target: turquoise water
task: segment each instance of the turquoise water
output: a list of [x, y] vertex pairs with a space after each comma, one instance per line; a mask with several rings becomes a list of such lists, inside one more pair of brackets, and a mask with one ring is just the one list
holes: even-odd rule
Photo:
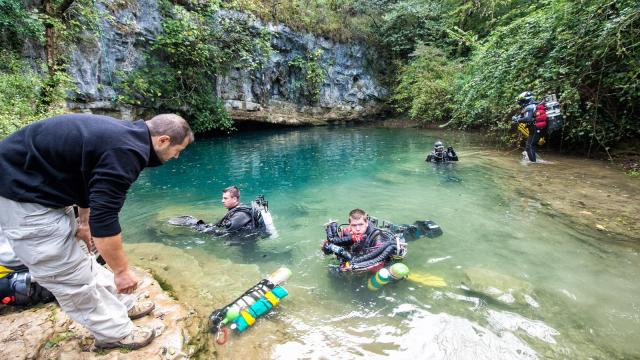
[[[145, 170], [131, 190], [121, 216], [126, 242], [158, 242], [240, 264], [255, 263], [264, 275], [283, 265], [290, 267], [294, 273], [287, 286], [291, 294], [268, 320], [227, 344], [226, 358], [361, 358], [393, 357], [464, 358], [470, 354], [478, 358], [568, 358], [619, 359], [640, 357], [640, 299], [638, 248], [602, 241], [600, 232], [582, 228], [554, 212], [532, 195], [541, 189], [525, 181], [543, 166], [523, 166], [517, 152], [503, 152], [483, 143], [484, 138], [463, 133], [367, 127], [342, 127], [262, 131], [196, 141], [178, 159], [158, 168]], [[444, 235], [434, 239], [423, 238], [410, 243], [405, 262], [414, 273], [442, 277], [449, 285], [442, 288], [404, 281], [388, 285], [379, 293], [366, 290], [366, 278], [332, 277], [325, 268], [333, 261], [318, 250], [323, 239], [323, 224], [334, 218], [346, 223], [347, 212], [358, 206], [374, 216], [400, 224], [431, 218], [443, 228]], [[221, 189], [234, 184], [242, 190], [242, 200], [248, 202], [260, 193], [267, 197], [279, 236], [246, 248], [227, 246], [204, 234], [175, 234], [153, 231], [169, 217], [192, 213], [213, 222], [225, 212], [220, 203]], [[437, 138], [455, 146], [462, 161], [448, 166], [436, 166], [423, 162], [427, 152]], [[575, 166], [570, 160], [556, 159], [544, 169], [551, 173], [563, 166]], [[493, 287], [510, 294], [515, 301], [489, 294]], [[230, 301], [238, 294], [228, 294]]]

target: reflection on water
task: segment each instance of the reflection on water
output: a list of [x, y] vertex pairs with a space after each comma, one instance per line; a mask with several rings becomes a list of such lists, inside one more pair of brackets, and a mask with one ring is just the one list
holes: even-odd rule
[[[231, 265], [255, 264], [263, 276], [283, 264], [294, 270], [287, 286], [290, 294], [275, 311], [243, 335], [234, 337], [219, 351], [224, 358], [358, 358], [363, 357], [521, 359], [548, 358], [627, 358], [640, 357], [640, 300], [638, 249], [602, 240], [606, 233], [574, 223], [554, 209], [571, 200], [570, 193], [584, 188], [574, 184], [578, 172], [593, 166], [577, 160], [544, 156], [551, 164], [521, 166], [518, 152], [504, 153], [483, 145], [482, 138], [460, 133], [434, 133], [426, 130], [357, 128], [277, 130], [235, 135], [229, 138], [200, 140], [188, 148], [179, 159], [159, 168], [145, 170], [131, 191], [122, 214], [125, 238], [128, 243], [160, 243], [189, 251], [191, 261], [163, 258], [163, 265], [176, 270], [173, 274], [184, 286], [183, 297], [200, 303], [200, 310], [224, 305], [239, 295], [239, 285], [215, 287], [216, 267], [210, 265], [229, 260]], [[349, 278], [332, 276], [325, 268], [330, 261], [318, 251], [323, 237], [322, 225], [330, 219], [345, 221], [349, 209], [362, 207], [376, 217], [398, 223], [432, 219], [444, 229], [444, 236], [411, 242], [405, 262], [415, 274], [442, 276], [450, 286], [436, 289], [410, 281], [389, 284], [377, 293], [366, 290], [366, 277]], [[245, 203], [262, 193], [266, 196], [280, 237], [245, 247], [229, 247], [206, 235], [165, 225], [168, 218], [188, 214], [213, 222], [225, 214], [220, 202], [220, 190], [232, 184], [240, 186]], [[423, 162], [426, 155], [438, 137], [456, 148], [461, 161], [441, 167]], [[619, 196], [638, 200], [637, 188], [628, 189], [613, 171], [598, 174], [620, 190]], [[562, 200], [544, 199], [545, 187], [572, 185]], [[258, 281], [238, 274], [241, 286]], [[235, 276], [225, 272], [226, 282]]]

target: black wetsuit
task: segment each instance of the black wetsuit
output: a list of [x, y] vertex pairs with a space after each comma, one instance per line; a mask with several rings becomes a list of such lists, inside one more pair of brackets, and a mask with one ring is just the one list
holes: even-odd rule
[[368, 227], [362, 239], [357, 241], [353, 241], [353, 236], [348, 232], [343, 232], [341, 237], [337, 231], [337, 223], [332, 223], [327, 229], [327, 240], [322, 248], [323, 252], [328, 255], [335, 253], [341, 261], [343, 265], [349, 262], [349, 270], [354, 271], [367, 271], [390, 260], [392, 255], [399, 252], [398, 245], [390, 232], [381, 230], [369, 222]]
[[227, 212], [221, 220], [214, 224], [208, 223], [202, 220], [199, 220], [191, 216], [182, 216], [168, 220], [171, 225], [188, 226], [197, 231], [209, 234], [218, 237], [224, 237], [237, 239], [241, 240], [249, 237], [254, 238], [258, 236], [266, 234], [263, 223], [259, 218], [254, 221], [253, 215], [255, 211], [249, 206], [243, 204], [239, 204]]
[[526, 140], [525, 146], [525, 150], [530, 161], [532, 162], [536, 162], [536, 145], [542, 135], [543, 137], [542, 130], [537, 128], [535, 124], [535, 120], [534, 116], [536, 109], [536, 102], [530, 102], [521, 112], [521, 113], [517, 120], [518, 121], [526, 124], [529, 132], [529, 136]]
[[213, 233], [217, 236], [222, 236], [235, 233], [244, 230], [245, 228], [249, 228], [249, 230], [253, 230], [252, 221], [252, 207], [242, 204], [238, 204], [235, 208], [229, 209], [222, 219], [216, 223], [213, 227], [214, 228]]
[[425, 161], [430, 162], [435, 162], [440, 163], [438, 162], [458, 161], [458, 158], [456, 153], [451, 146], [445, 151], [439, 152], [433, 151], [429, 154], [425, 160]]

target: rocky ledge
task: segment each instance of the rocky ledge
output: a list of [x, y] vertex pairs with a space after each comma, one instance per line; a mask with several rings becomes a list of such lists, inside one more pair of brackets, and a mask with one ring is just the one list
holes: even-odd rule
[[155, 328], [157, 336], [150, 345], [135, 351], [117, 349], [96, 352], [93, 348], [94, 339], [86, 329], [72, 320], [54, 303], [43, 305], [28, 309], [9, 307], [0, 307], [0, 359], [153, 359], [185, 359], [199, 355], [210, 358], [215, 354], [205, 354], [208, 350], [206, 332], [201, 321], [194, 310], [187, 309], [164, 291], [150, 272], [135, 268], [136, 273], [141, 281], [137, 294], [139, 300], [150, 300], [156, 302], [156, 309], [149, 315], [133, 322], [139, 325]]

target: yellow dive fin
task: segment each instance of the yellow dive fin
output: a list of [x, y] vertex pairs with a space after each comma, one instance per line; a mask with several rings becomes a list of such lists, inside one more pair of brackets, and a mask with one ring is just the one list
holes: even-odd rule
[[[523, 123], [519, 123], [518, 126], [518, 130], [526, 137], [530, 136], [529, 135], [529, 131], [525, 124]], [[544, 137], [541, 137], [538, 142], [538, 145], [542, 145], [546, 142]]]
[[446, 287], [447, 285], [446, 281], [440, 277], [428, 274], [422, 274], [413, 272], [408, 275], [407, 279], [422, 285], [433, 287]]

